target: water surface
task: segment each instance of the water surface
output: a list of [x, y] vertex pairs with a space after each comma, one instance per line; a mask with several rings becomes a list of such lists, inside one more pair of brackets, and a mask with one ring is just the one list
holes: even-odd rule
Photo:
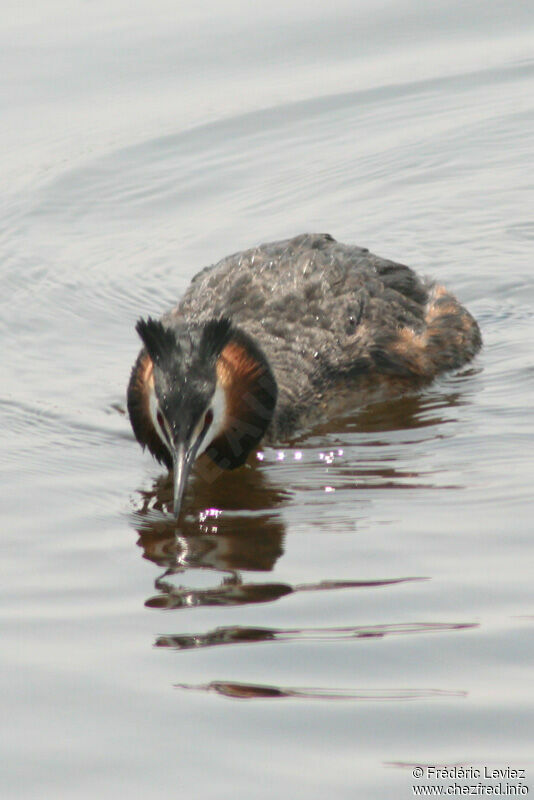
[[[43, 5], [7, 3], [0, 29], [2, 90], [0, 234], [2, 293], [0, 297], [3, 549], [0, 597], [3, 709], [2, 798], [161, 796], [175, 789], [191, 797], [412, 797], [412, 764], [480, 764], [526, 768], [533, 787], [532, 730], [532, 470], [533, 204], [531, 176], [534, 80], [529, 4], [336, 1], [325, 9], [298, 2], [255, 8], [238, 1], [217, 5], [209, 0], [178, 12], [174, 3], [69, 4], [59, 0]], [[160, 314], [173, 304], [198, 269], [237, 249], [306, 231], [325, 231], [411, 265], [450, 287], [480, 321], [485, 345], [477, 360], [458, 373], [442, 377], [421, 394], [357, 410], [279, 449], [267, 447], [243, 469], [213, 481], [198, 474], [188, 489], [186, 514], [178, 531], [162, 513], [171, 491], [164, 472], [136, 445], [124, 412], [125, 385], [139, 345], [133, 328], [138, 315]]]

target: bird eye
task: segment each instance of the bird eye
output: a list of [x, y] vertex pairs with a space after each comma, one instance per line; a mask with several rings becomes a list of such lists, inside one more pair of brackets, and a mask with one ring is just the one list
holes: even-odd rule
[[163, 415], [162, 415], [161, 411], [158, 411], [156, 416], [158, 424], [163, 432], [165, 432]]
[[209, 408], [205, 415], [204, 420], [204, 429], [210, 428], [209, 427], [213, 420], [213, 411]]

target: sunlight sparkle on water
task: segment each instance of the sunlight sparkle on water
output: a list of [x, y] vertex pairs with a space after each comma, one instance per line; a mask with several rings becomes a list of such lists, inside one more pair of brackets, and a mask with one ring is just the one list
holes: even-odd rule
[[217, 518], [221, 515], [222, 511], [216, 508], [209, 508], [199, 513], [199, 518], [200, 522], [204, 522], [206, 519], [213, 518]]

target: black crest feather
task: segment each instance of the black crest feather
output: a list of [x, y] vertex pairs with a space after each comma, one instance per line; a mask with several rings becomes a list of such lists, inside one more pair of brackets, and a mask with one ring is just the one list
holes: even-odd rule
[[209, 360], [217, 357], [228, 342], [232, 335], [232, 324], [230, 320], [224, 316], [219, 319], [214, 319], [210, 320], [204, 325], [199, 347], [199, 355], [201, 360]]
[[170, 360], [179, 348], [177, 340], [173, 331], [165, 326], [159, 321], [149, 318], [145, 320], [141, 318], [136, 322], [136, 330], [143, 342], [152, 360], [155, 364], [160, 365], [164, 362]]

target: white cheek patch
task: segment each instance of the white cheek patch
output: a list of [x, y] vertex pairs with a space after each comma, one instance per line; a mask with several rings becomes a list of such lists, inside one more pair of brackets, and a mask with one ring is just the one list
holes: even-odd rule
[[149, 411], [152, 422], [162, 442], [168, 447], [168, 442], [173, 440], [162, 428], [158, 420], [158, 414], [159, 408], [155, 392], [156, 391], [152, 388], [149, 395]]
[[[207, 431], [199, 448], [198, 455], [204, 452], [209, 446], [223, 431], [225, 427], [227, 414], [226, 403], [226, 395], [224, 389], [218, 384], [207, 411], [211, 409], [213, 414], [213, 418], [210, 426]], [[193, 441], [200, 435], [204, 425], [205, 413], [196, 428], [194, 434]]]

